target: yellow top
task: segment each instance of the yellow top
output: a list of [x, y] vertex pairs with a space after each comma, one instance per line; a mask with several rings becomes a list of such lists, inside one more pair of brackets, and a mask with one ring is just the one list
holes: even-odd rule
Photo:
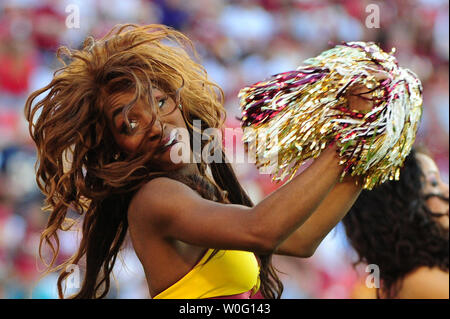
[[259, 275], [259, 266], [256, 258], [254, 254], [246, 251], [228, 250], [221, 250], [207, 262], [204, 263], [215, 249], [209, 249], [199, 262], [194, 266], [195, 267], [174, 284], [162, 292], [152, 298], [155, 299], [188, 299], [209, 298], [234, 295], [239, 294], [253, 290], [253, 294], [258, 291], [260, 282]]

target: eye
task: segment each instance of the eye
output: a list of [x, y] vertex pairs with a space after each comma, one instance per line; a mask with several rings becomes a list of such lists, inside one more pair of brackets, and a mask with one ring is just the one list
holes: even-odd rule
[[438, 178], [437, 174], [430, 174], [429, 176], [428, 174], [427, 181], [428, 185], [430, 185], [432, 187], [438, 187], [440, 183], [439, 182], [439, 176]]
[[158, 104], [159, 108], [162, 108], [165, 104], [167, 100], [167, 98], [163, 98], [159, 100]]
[[126, 123], [123, 123], [121, 127], [120, 133], [122, 134], [129, 135], [133, 132], [138, 125], [137, 121], [135, 120], [130, 120], [130, 127], [127, 126]]

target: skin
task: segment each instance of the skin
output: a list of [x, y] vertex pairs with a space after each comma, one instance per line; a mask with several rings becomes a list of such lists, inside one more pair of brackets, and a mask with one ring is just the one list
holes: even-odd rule
[[[421, 153], [417, 153], [417, 158], [425, 175], [425, 184], [423, 190], [425, 194], [441, 194], [448, 198], [449, 196], [449, 188], [448, 184], [442, 181], [439, 170], [436, 164], [433, 159], [426, 155]], [[434, 212], [443, 214], [444, 215], [436, 220], [443, 225], [447, 230], [449, 227], [449, 206], [448, 202], [436, 197], [432, 197], [426, 201], [429, 209]]]
[[[156, 121], [147, 137], [149, 141], [143, 145], [143, 152], [155, 152], [151, 162], [161, 170], [168, 171], [177, 170], [186, 174], [195, 172], [198, 173], [198, 167], [190, 161], [187, 163], [175, 163], [171, 159], [171, 151], [180, 155], [183, 150], [190, 150], [190, 140], [184, 135], [180, 133], [177, 137], [179, 143], [175, 144], [172, 148], [161, 153], [157, 149], [163, 139], [169, 137], [172, 130], [179, 128], [188, 131], [182, 116], [180, 109], [176, 107], [175, 101], [161, 90], [154, 88], [152, 91], [156, 104], [162, 114], [160, 121]], [[132, 101], [134, 96], [134, 92], [127, 92], [113, 95], [111, 99], [111, 107], [106, 110], [106, 117], [108, 121], [108, 125], [118, 146], [125, 154], [129, 155], [137, 152], [140, 144], [146, 137], [144, 128], [151, 122], [152, 116], [148, 102], [142, 99], [138, 101], [128, 114], [128, 118], [131, 126], [131, 131], [127, 130], [124, 116], [120, 111], [122, 107]], [[164, 133], [162, 129], [164, 126]]]
[[[203, 199], [200, 195], [184, 184], [169, 178], [155, 178], [142, 187], [131, 201], [128, 212], [129, 229], [134, 248], [143, 266], [147, 279], [150, 295], [154, 296], [170, 286], [189, 272], [209, 248], [240, 250], [266, 254], [277, 254], [301, 257], [310, 257], [322, 240], [347, 212], [361, 191], [361, 186], [357, 186], [355, 178], [348, 178], [342, 183], [338, 182], [342, 169], [338, 163], [337, 148], [333, 146], [324, 150], [320, 156], [303, 172], [278, 189], [252, 208], [243, 205], [225, 204]], [[130, 92], [114, 95], [112, 106], [106, 113], [114, 138], [121, 149], [128, 154], [135, 152], [145, 135], [137, 133], [129, 135], [119, 129], [124, 121], [120, 114], [113, 119], [112, 115], [116, 109], [129, 102], [134, 97]], [[189, 163], [175, 164], [171, 161], [169, 151], [154, 157], [154, 163], [166, 170], [177, 170], [184, 173], [198, 172], [195, 164]], [[176, 108], [174, 112], [160, 119], [168, 133], [174, 128], [186, 128], [180, 109]], [[147, 103], [140, 101], [129, 114], [130, 122], [134, 118], [144, 124], [150, 123], [151, 117]], [[158, 144], [158, 138], [161, 134], [161, 128], [155, 121], [144, 147], [145, 151], [153, 152]], [[372, 106], [365, 99], [351, 98], [350, 107], [359, 110], [367, 110]], [[164, 92], [155, 89], [153, 93], [158, 104], [165, 96]], [[166, 105], [170, 110], [174, 105], [174, 100], [167, 96]]]
[[445, 272], [438, 268], [420, 267], [413, 272], [405, 277], [402, 287], [397, 296], [398, 299], [449, 299], [449, 273]]
[[[405, 277], [402, 286], [396, 298], [405, 299], [449, 299], [449, 273], [438, 268], [420, 267]], [[449, 193], [449, 187], [440, 177], [439, 169], [434, 161], [428, 156], [418, 152], [417, 158], [425, 175], [424, 194], [432, 193], [445, 195], [448, 199]], [[441, 224], [444, 228], [448, 229], [449, 225], [449, 203], [434, 196], [427, 201], [428, 208], [434, 212], [446, 214], [436, 219], [436, 221]]]
[[[412, 272], [406, 275], [403, 280], [402, 285], [396, 296], [399, 299], [449, 299], [449, 273], [442, 270], [436, 267], [419, 267]], [[425, 194], [436, 193], [449, 197], [449, 185], [442, 181], [437, 165], [429, 156], [417, 152], [416, 156], [420, 166], [425, 175], [423, 190]], [[434, 197], [427, 201], [428, 207], [431, 211], [446, 214], [435, 220], [448, 230], [449, 220], [449, 204], [441, 199]], [[367, 298], [376, 298], [375, 291], [369, 288]]]

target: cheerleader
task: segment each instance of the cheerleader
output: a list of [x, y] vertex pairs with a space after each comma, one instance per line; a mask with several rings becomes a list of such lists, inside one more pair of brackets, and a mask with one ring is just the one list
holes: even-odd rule
[[[104, 298], [109, 291], [111, 272], [125, 238], [129, 233], [134, 249], [145, 271], [150, 297], [157, 298], [281, 298], [283, 286], [270, 262], [273, 254], [303, 257], [310, 257], [322, 240], [350, 208], [362, 189], [356, 177], [348, 176], [341, 182], [342, 166], [336, 144], [329, 144], [306, 170], [255, 205], [241, 186], [222, 149], [220, 160], [210, 163], [196, 161], [194, 120], [201, 121], [201, 129], [223, 129], [225, 117], [222, 90], [208, 78], [205, 70], [188, 55], [187, 50], [193, 47], [182, 33], [161, 25], [140, 26], [125, 25], [116, 27], [100, 40], [88, 38], [81, 50], [58, 49], [58, 56], [65, 65], [56, 72], [50, 84], [31, 94], [26, 103], [25, 112], [38, 153], [37, 182], [46, 197], [46, 209], [51, 213], [41, 237], [39, 252], [43, 259], [42, 249], [46, 243], [54, 253], [47, 272], [61, 269], [58, 284], [59, 298], [64, 298], [63, 285], [68, 265], [85, 264], [84, 278], [80, 290], [70, 298]], [[59, 249], [58, 231], [70, 229], [76, 222], [66, 217], [69, 208], [82, 216], [81, 241], [76, 253], [63, 264], [54, 266]], [[368, 110], [373, 107], [360, 89], [350, 91], [349, 102], [353, 110]], [[207, 141], [200, 139], [202, 150]]]
[[364, 190], [343, 221], [349, 241], [359, 255], [359, 261], [370, 264], [376, 264], [379, 269], [381, 287], [376, 290], [378, 298], [426, 299], [449, 298], [449, 187], [441, 178], [436, 164], [425, 152], [413, 150], [406, 159], [399, 181], [390, 181], [370, 191]]

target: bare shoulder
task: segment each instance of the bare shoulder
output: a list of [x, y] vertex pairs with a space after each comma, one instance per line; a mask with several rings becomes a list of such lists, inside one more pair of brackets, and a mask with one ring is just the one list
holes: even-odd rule
[[421, 267], [405, 276], [401, 290], [398, 297], [406, 299], [449, 299], [449, 272], [444, 271], [436, 267], [431, 268], [429, 267]]
[[186, 185], [176, 180], [166, 177], [158, 177], [151, 180], [142, 186], [134, 196], [130, 204], [128, 212], [128, 218], [136, 223], [143, 223], [147, 225], [148, 223], [160, 225], [162, 223], [168, 218], [170, 218], [171, 212], [176, 212], [185, 207], [190, 200], [195, 200], [199, 195]]
[[213, 248], [258, 251], [267, 251], [268, 243], [260, 234], [261, 227], [256, 227], [257, 214], [252, 213], [252, 208], [242, 205], [217, 202], [204, 198], [192, 188], [179, 181], [168, 178], [156, 178], [143, 186], [135, 195], [130, 204], [128, 214], [129, 227], [132, 232], [166, 240], [178, 240], [195, 246]]

